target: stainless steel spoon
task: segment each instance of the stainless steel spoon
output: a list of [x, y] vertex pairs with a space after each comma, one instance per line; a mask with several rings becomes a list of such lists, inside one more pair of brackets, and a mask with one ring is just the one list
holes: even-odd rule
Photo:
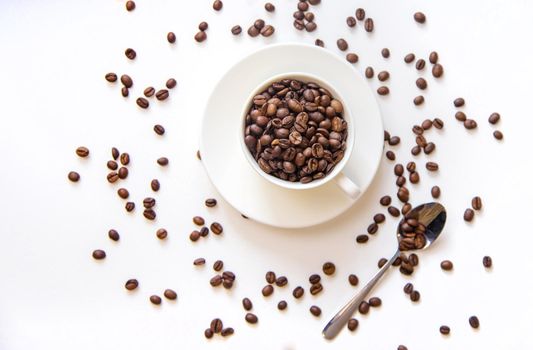
[[[347, 303], [329, 322], [325, 327], [322, 332], [326, 339], [333, 339], [346, 324], [358, 308], [360, 304], [392, 264], [399, 256], [401, 251], [420, 249], [425, 249], [431, 245], [439, 236], [443, 229], [446, 219], [446, 210], [441, 204], [433, 202], [421, 205], [413, 209], [407, 213], [398, 226], [397, 232], [398, 244], [398, 248], [394, 255], [387, 262], [365, 286], [362, 290]], [[420, 230], [411, 229], [407, 223], [407, 219], [413, 219], [424, 226], [419, 226]], [[418, 232], [418, 241], [415, 246], [414, 239], [405, 240], [406, 237], [413, 236]]]

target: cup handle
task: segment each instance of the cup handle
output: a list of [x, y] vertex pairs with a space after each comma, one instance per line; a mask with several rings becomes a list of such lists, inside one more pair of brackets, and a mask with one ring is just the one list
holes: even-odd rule
[[348, 196], [353, 200], [354, 200], [360, 195], [361, 191], [359, 187], [349, 178], [343, 173], [341, 172], [335, 178], [337, 186]]

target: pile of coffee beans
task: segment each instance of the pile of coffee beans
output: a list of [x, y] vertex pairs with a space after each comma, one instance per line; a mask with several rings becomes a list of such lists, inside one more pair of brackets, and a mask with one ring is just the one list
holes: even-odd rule
[[323, 178], [343, 159], [346, 146], [347, 132], [347, 122], [343, 119], [344, 108], [341, 102], [332, 95], [328, 90], [313, 82], [306, 82], [288, 78], [271, 84], [261, 93], [253, 97], [249, 111], [245, 119], [244, 142], [258, 164], [260, 169], [266, 173], [286, 181], [306, 183]]
[[213, 337], [215, 334], [219, 334], [224, 337], [230, 336], [234, 334], [234, 329], [231, 327], [224, 327], [223, 324], [222, 320], [218, 318], [216, 318], [211, 321], [210, 326], [209, 328], [205, 329], [204, 334], [205, 337], [209, 339]]
[[309, 11], [310, 5], [314, 6], [319, 4], [322, 0], [310, 0], [306, 1], [298, 1], [296, 10], [293, 14], [294, 22], [293, 20], [293, 25], [297, 30], [302, 31], [312, 32], [317, 29], [317, 25], [315, 21], [315, 16], [313, 12]]

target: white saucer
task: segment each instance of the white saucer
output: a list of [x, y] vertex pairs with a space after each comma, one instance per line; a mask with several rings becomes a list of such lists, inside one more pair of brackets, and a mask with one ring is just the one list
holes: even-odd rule
[[300, 228], [319, 224], [332, 219], [347, 210], [355, 201], [346, 196], [337, 186], [333, 180], [320, 187], [306, 190], [291, 190], [277, 186], [261, 177], [248, 163], [243, 153], [238, 137], [233, 138], [235, 131], [241, 129], [241, 111], [251, 91], [270, 77], [284, 73], [297, 71], [317, 75], [329, 82], [343, 96], [355, 122], [355, 143], [352, 156], [344, 168], [344, 172], [357, 183], [361, 190], [361, 196], [373, 179], [379, 165], [383, 150], [383, 127], [378, 105], [373, 94], [364, 78], [346, 62], [332, 53], [320, 47], [301, 44], [275, 44], [259, 50], [246, 57], [232, 67], [221, 79], [215, 87], [205, 107], [200, 144], [200, 150], [204, 166], [211, 181], [227, 202], [249, 218], [268, 225], [287, 228]]

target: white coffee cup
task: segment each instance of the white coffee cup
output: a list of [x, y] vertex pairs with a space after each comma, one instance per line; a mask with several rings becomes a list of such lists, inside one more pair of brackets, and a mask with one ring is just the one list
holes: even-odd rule
[[[239, 131], [239, 137], [242, 149], [246, 158], [251, 166], [265, 179], [274, 184], [288, 189], [297, 190], [304, 190], [319, 187], [334, 179], [336, 183], [343, 192], [352, 199], [356, 199], [360, 193], [360, 189], [354, 181], [341, 171], [349, 160], [352, 153], [355, 141], [354, 138], [354, 120], [351, 115], [349, 108], [340, 94], [329, 84], [323, 79], [309, 73], [292, 72], [294, 73], [286, 73], [272, 77], [257, 86], [251, 93], [247, 100], [242, 112], [242, 127]], [[347, 124], [347, 136], [343, 159], [322, 179], [314, 180], [308, 183], [293, 182], [281, 179], [264, 172], [259, 166], [244, 141], [245, 130], [245, 119], [252, 105], [253, 97], [263, 92], [269, 85], [283, 79], [293, 79], [305, 82], [313, 82], [326, 89], [331, 93], [333, 97], [341, 102], [343, 106], [343, 117]]]

